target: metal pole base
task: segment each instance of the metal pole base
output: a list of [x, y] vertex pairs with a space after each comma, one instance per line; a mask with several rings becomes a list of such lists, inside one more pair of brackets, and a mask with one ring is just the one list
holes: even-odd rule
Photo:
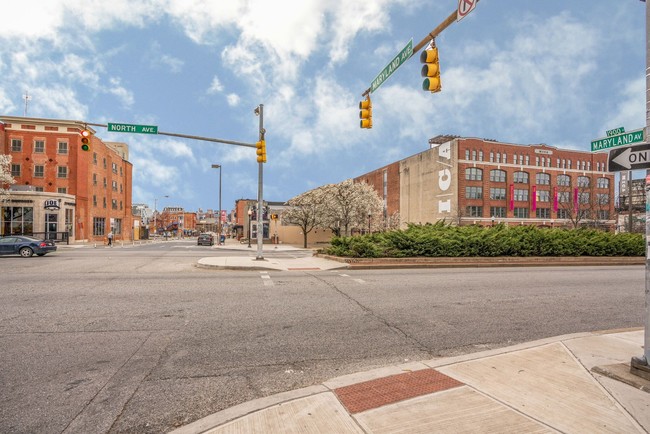
[[650, 381], [650, 367], [647, 360], [646, 360], [645, 356], [638, 358], [633, 356], [631, 360], [630, 373]]

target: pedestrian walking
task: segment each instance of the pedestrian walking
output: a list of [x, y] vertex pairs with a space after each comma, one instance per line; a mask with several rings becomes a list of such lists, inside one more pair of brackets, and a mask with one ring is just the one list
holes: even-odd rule
[[108, 246], [111, 246], [112, 248], [113, 233], [114, 232], [110, 231], [107, 236], [108, 240]]

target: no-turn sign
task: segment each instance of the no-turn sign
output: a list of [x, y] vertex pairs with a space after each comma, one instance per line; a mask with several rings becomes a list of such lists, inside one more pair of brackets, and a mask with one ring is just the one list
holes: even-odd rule
[[459, 0], [458, 2], [457, 21], [459, 21], [466, 16], [475, 8], [478, 1], [479, 0]]

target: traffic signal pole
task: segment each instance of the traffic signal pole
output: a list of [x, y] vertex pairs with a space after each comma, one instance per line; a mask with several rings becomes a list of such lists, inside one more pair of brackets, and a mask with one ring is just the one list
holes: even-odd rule
[[[258, 165], [259, 166], [258, 173], [259, 173], [258, 180], [258, 193], [257, 216], [257, 251], [256, 260], [263, 260], [263, 237], [264, 233], [263, 220], [263, 168], [264, 162], [259, 160]], [[255, 113], [259, 116], [259, 142], [265, 142], [265, 130], [263, 126], [263, 104], [261, 104], [255, 109]]]
[[[646, 379], [650, 380], [650, 248], [648, 244], [650, 239], [650, 170], [646, 170], [646, 225], [645, 223], [646, 240], [645, 291], [644, 348], [644, 354], [640, 357], [633, 357], [631, 360], [631, 373]], [[650, 7], [646, 0], [646, 137], [649, 137], [650, 129]], [[627, 181], [631, 183], [631, 179]]]

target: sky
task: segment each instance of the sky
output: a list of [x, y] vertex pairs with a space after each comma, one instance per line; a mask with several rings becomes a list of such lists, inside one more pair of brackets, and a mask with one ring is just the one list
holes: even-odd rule
[[[374, 79], [412, 37], [414, 47], [459, 7], [457, 0], [368, 0], [361, 2], [338, 0], [25, 0], [3, 2], [0, 32], [0, 114], [72, 120], [103, 124], [110, 122], [158, 126], [159, 131], [250, 143], [258, 140], [259, 120], [253, 110], [262, 103], [268, 162], [263, 165], [264, 200], [282, 202], [312, 188], [352, 178], [426, 150], [429, 138], [444, 134], [492, 139], [507, 143], [538, 144], [589, 151], [591, 141], [605, 136], [606, 130], [622, 127], [627, 131], [645, 127], [646, 3], [636, 0], [482, 0], [462, 21], [453, 23], [436, 38], [440, 59], [442, 92], [423, 92], [419, 53], [401, 65], [371, 96], [373, 104], [373, 129], [359, 129], [358, 104]], [[219, 170], [210, 166], [221, 164], [222, 209], [232, 210], [237, 199], [256, 199], [258, 188], [258, 166], [254, 148], [158, 135], [108, 133], [105, 128], [95, 127], [99, 139], [128, 143], [133, 171], [133, 202], [159, 206], [179, 206], [194, 211], [219, 208]]]

